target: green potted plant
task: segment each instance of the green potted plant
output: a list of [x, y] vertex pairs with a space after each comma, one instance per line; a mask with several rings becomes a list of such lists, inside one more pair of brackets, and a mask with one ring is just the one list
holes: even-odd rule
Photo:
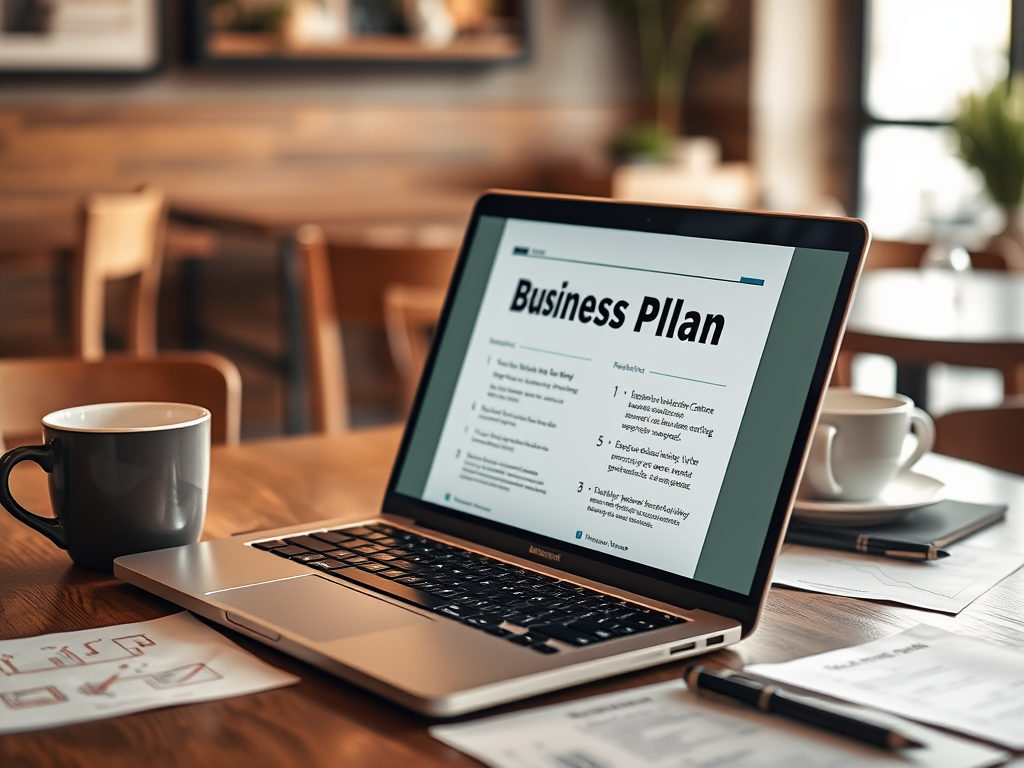
[[662, 162], [669, 159], [673, 144], [682, 132], [682, 104], [694, 49], [699, 40], [715, 28], [727, 8], [728, 0], [615, 0], [614, 5], [634, 20], [639, 48], [641, 68], [646, 94], [652, 105], [653, 118], [629, 127], [612, 143], [612, 154], [618, 161]]
[[991, 199], [1005, 211], [1006, 225], [1002, 233], [995, 239], [1008, 238], [1021, 247], [1018, 256], [1024, 257], [1024, 228], [1020, 222], [1021, 207], [1024, 202], [1024, 79], [1016, 77], [997, 83], [986, 93], [968, 95], [961, 102], [959, 110], [952, 124], [959, 143], [959, 155], [968, 164], [977, 169], [983, 178], [986, 190]]

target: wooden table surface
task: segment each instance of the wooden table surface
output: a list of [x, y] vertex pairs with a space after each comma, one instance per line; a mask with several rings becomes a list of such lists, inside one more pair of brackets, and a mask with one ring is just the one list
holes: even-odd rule
[[[479, 764], [428, 736], [426, 719], [223, 628], [222, 632], [266, 661], [303, 678], [299, 685], [250, 696], [145, 712], [97, 722], [0, 737], [0, 766], [104, 766], [309, 766], [470, 766]], [[327, 437], [297, 437], [214, 449], [208, 516], [204, 535], [209, 538], [330, 517], [366, 518], [378, 509], [400, 434], [394, 427]], [[704, 658], [713, 663], [737, 668], [747, 663], [780, 661], [876, 639], [922, 623], [1024, 649], [1024, 574], [1022, 570], [1003, 581], [955, 617], [885, 604], [778, 589], [770, 591], [766, 612], [756, 633], [739, 644]], [[0, 639], [142, 621], [174, 613], [177, 607], [106, 575], [80, 570], [49, 542], [5, 514], [0, 515]], [[1024, 550], [1024, 479], [930, 454], [917, 467], [947, 482], [954, 498], [1011, 503], [1008, 520], [974, 536], [972, 544]], [[571, 689], [498, 710], [506, 711], [670, 679], [680, 675], [682, 662]], [[45, 475], [35, 467], [20, 464], [12, 481], [12, 491], [30, 510], [47, 509]]]
[[880, 269], [864, 273], [860, 279], [842, 347], [849, 351], [885, 354], [907, 362], [944, 362], [952, 364], [998, 368], [1024, 363], [1024, 274], [988, 271], [958, 272], [935, 269]]

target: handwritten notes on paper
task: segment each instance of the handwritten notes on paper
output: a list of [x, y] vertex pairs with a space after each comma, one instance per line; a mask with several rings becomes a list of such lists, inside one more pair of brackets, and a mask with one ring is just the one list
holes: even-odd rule
[[1024, 564], [1024, 554], [985, 549], [964, 544], [949, 547], [952, 557], [929, 562], [900, 561], [896, 559], [791, 545], [785, 547], [775, 567], [773, 584], [821, 593], [875, 600], [884, 600], [952, 614], [958, 613], [985, 592]]
[[432, 736], [496, 768], [688, 768], [711, 765], [720, 768], [845, 768], [907, 766], [943, 768], [978, 768], [1001, 763], [1007, 753], [900, 721], [899, 729], [926, 744], [923, 748], [892, 753], [748, 709], [713, 701], [690, 693], [681, 681], [673, 681], [461, 724], [432, 726]]
[[919, 626], [902, 633], [866, 644], [842, 649], [779, 664], [761, 664], [748, 667], [747, 671], [772, 679], [984, 739], [1018, 750], [1024, 750], [1024, 653], [926, 626]]
[[4, 734], [87, 721], [164, 706], [212, 700], [259, 692], [296, 683], [300, 679], [271, 667], [240, 648], [186, 612], [146, 622], [12, 640], [0, 641], [0, 734]]

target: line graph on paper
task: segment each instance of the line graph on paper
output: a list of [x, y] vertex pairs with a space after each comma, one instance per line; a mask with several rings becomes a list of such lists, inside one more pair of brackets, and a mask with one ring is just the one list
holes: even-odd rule
[[788, 545], [779, 560], [773, 578], [774, 584], [812, 591], [865, 599], [889, 601], [951, 613], [957, 613], [1024, 563], [1024, 555], [960, 544], [950, 548], [951, 556], [942, 560], [927, 562], [902, 561], [894, 559]]

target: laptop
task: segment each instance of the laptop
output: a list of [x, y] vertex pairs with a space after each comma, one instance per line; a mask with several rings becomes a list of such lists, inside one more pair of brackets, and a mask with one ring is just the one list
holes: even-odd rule
[[723, 648], [755, 631], [869, 237], [858, 220], [664, 206], [548, 195], [493, 192], [477, 201], [380, 511], [369, 509], [363, 521], [327, 520], [118, 558], [115, 576], [420, 713], [443, 718]]

